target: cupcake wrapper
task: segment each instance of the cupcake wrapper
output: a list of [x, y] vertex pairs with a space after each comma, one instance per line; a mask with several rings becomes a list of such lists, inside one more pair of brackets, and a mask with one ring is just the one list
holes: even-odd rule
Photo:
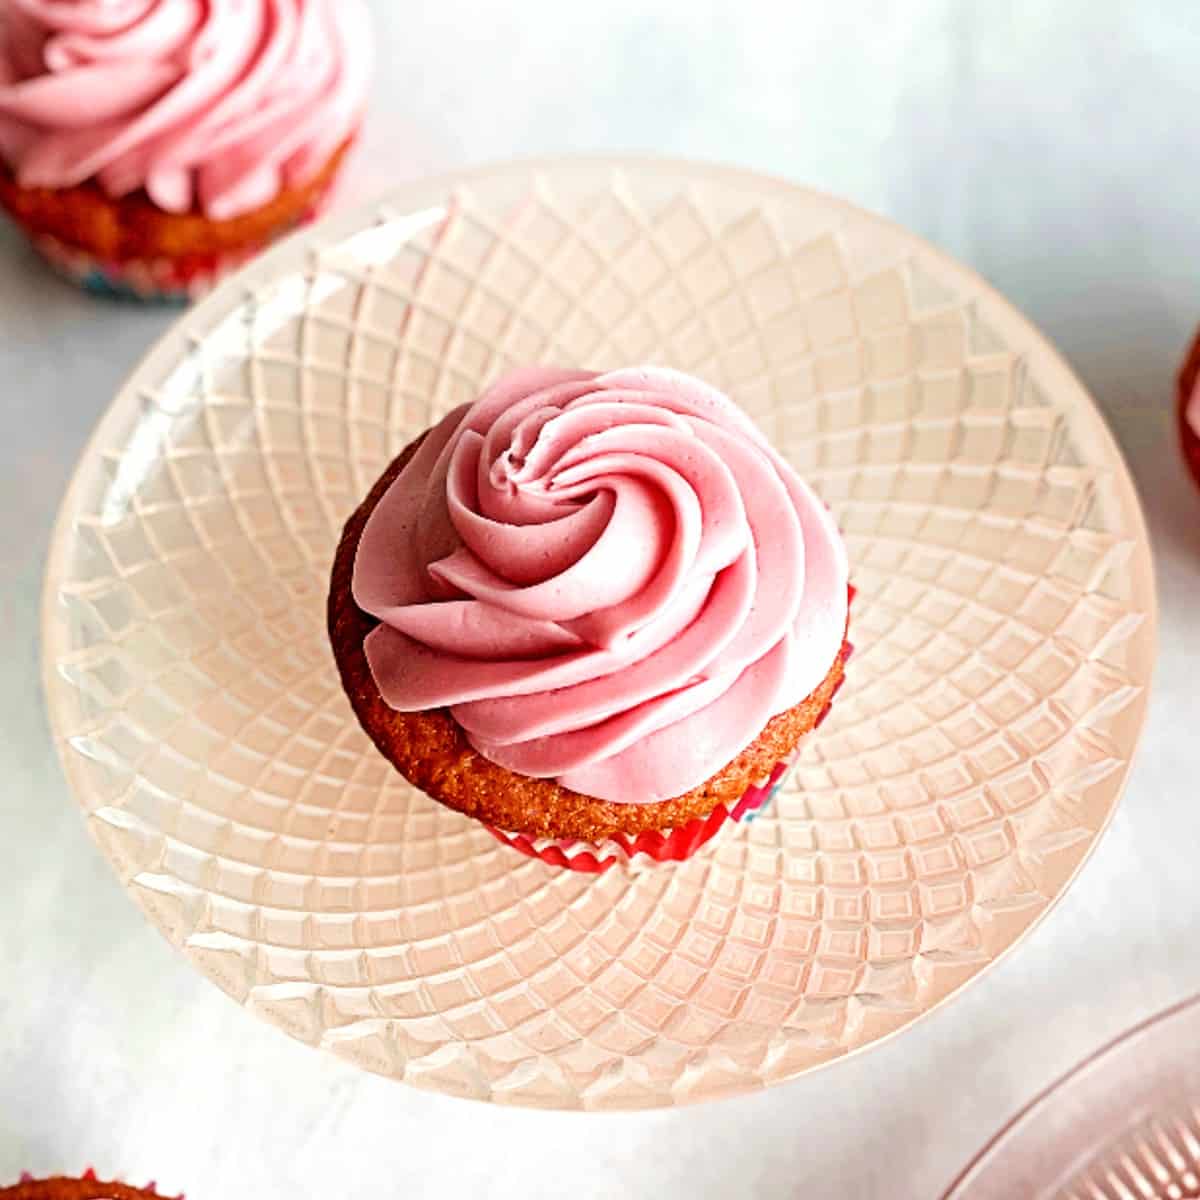
[[486, 827], [496, 839], [530, 857], [536, 858], [550, 865], [598, 875], [618, 863], [633, 866], [639, 855], [658, 863], [686, 860], [715, 836], [726, 822], [748, 819], [767, 803], [775, 793], [791, 760], [776, 765], [768, 779], [748, 789], [732, 809], [723, 804], [718, 806], [706, 817], [696, 819], [673, 830], [653, 831], [630, 836], [619, 834], [598, 844], [570, 839], [533, 838], [525, 834], [505, 832], [490, 825]]
[[185, 304], [205, 294], [226, 274], [249, 259], [254, 252], [208, 259], [203, 265], [193, 264], [185, 271], [169, 260], [101, 260], [84, 251], [47, 236], [40, 236], [32, 243], [46, 262], [60, 275], [92, 294], [112, 298], [150, 303]]
[[[719, 805], [706, 817], [696, 819], [677, 829], [642, 833], [634, 836], [618, 835], [599, 843], [567, 839], [534, 838], [522, 833], [507, 832], [490, 825], [485, 826], [497, 840], [523, 854], [553, 866], [597, 875], [618, 864], [631, 868], [650, 862], [684, 861], [715, 836], [726, 823], [753, 820], [777, 792], [784, 776], [794, 760], [794, 755], [777, 764], [767, 779], [749, 788], [734, 806]], [[832, 692], [830, 699], [815, 721], [813, 729], [819, 728], [830, 712], [832, 701], [844, 682], [844, 675]], [[846, 660], [853, 654], [854, 646], [847, 639], [843, 646]], [[850, 601], [854, 600], [855, 588], [850, 587]]]
[[90, 293], [106, 297], [150, 303], [186, 304], [208, 293], [225, 277], [251, 260], [282, 236], [318, 218], [328, 206], [331, 189], [323, 193], [300, 218], [268, 239], [222, 254], [191, 255], [178, 260], [168, 258], [115, 260], [99, 259], [85, 251], [44, 234], [31, 238], [35, 249], [56, 272]]

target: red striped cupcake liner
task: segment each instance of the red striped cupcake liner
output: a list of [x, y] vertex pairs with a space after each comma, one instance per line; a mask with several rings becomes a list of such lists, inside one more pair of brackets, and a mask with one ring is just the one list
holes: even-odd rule
[[619, 862], [630, 863], [640, 854], [658, 863], [686, 860], [714, 836], [728, 820], [739, 821], [756, 811], [770, 799], [790, 764], [782, 762], [776, 765], [768, 780], [747, 790], [731, 811], [726, 805], [719, 805], [707, 817], [698, 818], [674, 830], [644, 832], [633, 836], [618, 834], [600, 844], [567, 839], [532, 838], [522, 833], [509, 833], [488, 825], [488, 830], [498, 840], [524, 854], [553, 866], [599, 875]]

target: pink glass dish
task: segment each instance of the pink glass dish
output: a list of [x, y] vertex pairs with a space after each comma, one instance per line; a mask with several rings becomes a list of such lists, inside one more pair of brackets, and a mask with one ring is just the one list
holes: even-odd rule
[[[512, 165], [406, 186], [358, 214], [334, 217], [274, 248], [188, 312], [134, 372], [93, 435], [63, 504], [47, 568], [43, 630], [46, 698], [67, 775], [93, 833], [130, 895], [187, 959], [248, 1009], [310, 1044], [411, 1084], [504, 1103], [597, 1109], [663, 1106], [738, 1093], [787, 1080], [905, 1029], [1006, 953], [1063, 893], [1112, 816], [1143, 721], [1155, 641], [1150, 552], [1133, 487], [1113, 441], [1081, 384], [1033, 327], [978, 277], [900, 228], [835, 199], [752, 174], [673, 162], [587, 160]], [[510, 365], [538, 360], [606, 367], [652, 360], [692, 371], [733, 394], [831, 507], [847, 539], [856, 595], [847, 685], [762, 815], [724, 830], [686, 862], [592, 877], [527, 859], [408, 786], [367, 743], [340, 688], [323, 626], [329, 564], [340, 527], [394, 453]]]

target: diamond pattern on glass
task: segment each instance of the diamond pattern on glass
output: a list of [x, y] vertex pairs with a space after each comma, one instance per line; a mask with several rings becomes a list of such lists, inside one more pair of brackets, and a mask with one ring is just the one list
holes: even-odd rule
[[[509, 170], [391, 199], [369, 220], [328, 224], [272, 254], [189, 315], [129, 383], [102, 425], [64, 506], [48, 577], [46, 647], [49, 701], [68, 773], [97, 839], [148, 916], [218, 985], [287, 1032], [381, 1073], [459, 1095], [554, 1107], [623, 1108], [677, 1104], [779, 1082], [899, 1029], [985, 968], [1045, 911], [1079, 866], [1112, 812], [1142, 719], [1152, 652], [1153, 603], [1147, 543], [1127, 474], [1085, 394], [1030, 327], [975, 279], [900, 231], [832, 200], [742, 176], [671, 166], [595, 164]], [[425, 427], [515, 363], [549, 361], [605, 368], [645, 359], [683, 367], [732, 392], [829, 503], [847, 536], [856, 587], [849, 681], [820, 733], [810, 738], [774, 808], [677, 867], [585, 878], [523, 859], [407, 786], [367, 744], [340, 689], [323, 629], [327, 571], [341, 524], [392, 456]]]

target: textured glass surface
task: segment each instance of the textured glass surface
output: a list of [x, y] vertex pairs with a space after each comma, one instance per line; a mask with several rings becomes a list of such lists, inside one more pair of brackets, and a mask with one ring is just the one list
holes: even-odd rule
[[[48, 570], [45, 618], [46, 689], [67, 772], [93, 832], [135, 900], [195, 965], [246, 1006], [301, 1039], [416, 1085], [510, 1103], [593, 1108], [655, 1107], [743, 1091], [792, 1077], [900, 1029], [994, 962], [1060, 894], [1112, 815], [1141, 723], [1154, 645], [1150, 555], [1128, 474], [1087, 395], [1042, 338], [983, 282], [899, 229], [835, 200], [757, 177], [677, 164], [597, 161], [519, 166], [407, 188], [358, 218], [337, 218], [277, 248], [187, 315], [136, 371], [99, 427], [64, 504]], [[830, 504], [847, 538], [856, 588], [849, 681], [770, 810], [678, 866], [585, 877], [526, 860], [404, 784], [360, 733], [338, 683], [324, 629], [327, 572], [341, 524], [392, 456], [416, 434], [510, 366], [536, 360], [604, 368], [654, 360], [687, 369], [730, 391]]]
[[1200, 1196], [1200, 1001], [1191, 1000], [1134, 1029], [1080, 1065], [1038, 1099], [1001, 1131], [946, 1195], [945, 1200], [1007, 1200], [1019, 1196], [1034, 1200], [1186, 1200]]

